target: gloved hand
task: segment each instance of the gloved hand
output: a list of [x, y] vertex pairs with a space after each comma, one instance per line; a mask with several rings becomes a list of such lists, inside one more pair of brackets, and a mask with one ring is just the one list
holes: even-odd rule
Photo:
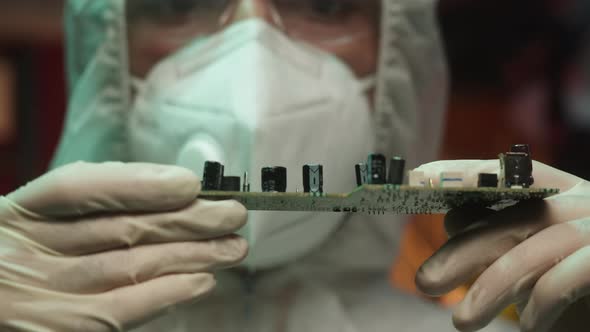
[[231, 234], [245, 224], [247, 214], [244, 207], [233, 201], [213, 202], [195, 199], [200, 189], [200, 182], [191, 172], [178, 167], [119, 163], [96, 164], [76, 163], [51, 172], [6, 197], [0, 197], [0, 331], [99, 332], [127, 330], [145, 322], [175, 305], [200, 299], [215, 287], [212, 271], [233, 265], [245, 257], [248, 248], [244, 240]]
[[[476, 331], [487, 325], [507, 306], [512, 303], [518, 304], [521, 311], [521, 328], [523, 332], [568, 331], [590, 331], [590, 183], [579, 178], [540, 163], [534, 163], [535, 187], [559, 188], [562, 192], [558, 195], [539, 202], [523, 202], [499, 212], [482, 209], [460, 209], [452, 211], [445, 217], [445, 225], [450, 238], [446, 244], [427, 260], [417, 273], [416, 282], [420, 290], [431, 295], [443, 294], [479, 275], [463, 301], [456, 308], [453, 318], [455, 326], [462, 331]], [[431, 163], [420, 167], [427, 177], [437, 180], [440, 173], [446, 171], [463, 171], [469, 185], [476, 185], [478, 173], [499, 173], [499, 161], [488, 161], [451, 161]]]

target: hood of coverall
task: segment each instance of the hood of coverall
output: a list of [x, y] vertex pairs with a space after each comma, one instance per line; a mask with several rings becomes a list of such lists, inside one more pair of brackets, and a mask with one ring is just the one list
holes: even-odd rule
[[[69, 91], [69, 102], [65, 128], [52, 167], [80, 160], [91, 162], [99, 162], [111, 160], [128, 161], [127, 128], [128, 115], [132, 104], [126, 33], [125, 0], [67, 0], [65, 14], [67, 46], [67, 64]], [[436, 158], [441, 139], [446, 102], [447, 82], [446, 68], [435, 15], [436, 0], [382, 0], [381, 45], [377, 76], [374, 119], [378, 146], [376, 151], [389, 155], [401, 155], [410, 161], [410, 167]]]

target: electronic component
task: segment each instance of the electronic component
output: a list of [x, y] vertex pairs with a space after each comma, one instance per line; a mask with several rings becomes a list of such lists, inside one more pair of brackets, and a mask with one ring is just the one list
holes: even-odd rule
[[464, 185], [464, 174], [461, 172], [444, 172], [440, 174], [440, 186], [443, 188], [462, 188]]
[[261, 174], [262, 192], [286, 192], [287, 184], [287, 169], [284, 167], [266, 167], [261, 169]]
[[225, 176], [227, 177], [223, 177], [221, 190], [224, 191], [231, 191], [238, 192], [240, 191], [241, 183], [241, 178], [238, 176]]
[[534, 179], [532, 175], [532, 161], [529, 154], [518, 152], [509, 152], [500, 156], [501, 164], [501, 171], [504, 187], [510, 188], [514, 186], [528, 188], [534, 183]]
[[501, 185], [507, 188], [529, 188], [534, 183], [534, 179], [532, 175], [533, 171], [533, 167], [530, 146], [526, 144], [516, 144], [511, 146], [510, 151], [499, 156], [500, 162], [500, 181]]
[[425, 176], [425, 173], [421, 171], [417, 171], [411, 170], [413, 171], [409, 171], [409, 186], [412, 187], [425, 187], [427, 183]]
[[435, 214], [446, 213], [453, 208], [464, 206], [478, 206], [498, 210], [505, 208], [524, 200], [537, 200], [547, 198], [560, 192], [556, 189], [460, 188], [435, 188], [383, 185], [365, 185], [349, 193], [316, 195], [309, 193], [233, 193], [219, 191], [201, 193], [200, 198], [212, 200], [220, 200], [235, 199], [244, 205], [248, 210], [271, 211], [303, 211], [326, 212], [350, 212], [364, 214]]
[[369, 178], [368, 180], [369, 174], [367, 165], [363, 163], [360, 163], [355, 166], [356, 179], [358, 187], [369, 183]]
[[245, 172], [243, 176], [243, 180], [242, 189], [243, 192], [250, 192], [250, 184], [248, 174], [248, 172]]
[[[240, 187], [239, 177], [223, 177], [224, 166], [216, 162], [206, 162], [203, 183], [205, 188], [221, 188], [215, 190], [210, 189], [199, 194], [200, 198], [214, 200], [236, 199], [249, 210], [279, 211], [348, 212], [370, 214], [423, 214], [446, 213], [451, 209], [466, 206], [474, 206], [500, 210], [524, 200], [543, 199], [559, 193], [559, 189], [541, 188], [529, 189], [533, 182], [532, 173], [532, 162], [528, 145], [520, 144], [511, 147], [510, 152], [500, 155], [500, 175], [483, 173], [478, 175], [478, 187], [469, 188], [465, 187], [466, 179], [462, 172], [445, 172], [440, 175], [440, 187], [434, 187], [432, 178], [426, 177], [425, 172], [415, 170], [408, 172], [409, 185], [402, 185], [405, 161], [398, 157], [392, 158], [388, 175], [385, 156], [377, 154], [369, 155], [368, 164], [357, 164], [355, 168], [358, 187], [349, 193], [338, 193], [332, 194], [323, 192], [323, 165], [307, 165], [303, 167], [304, 192], [286, 193], [287, 183], [287, 169], [283, 167], [264, 167], [261, 172], [262, 193], [250, 193], [249, 172], [244, 173], [242, 186], [243, 192], [234, 190]], [[376, 184], [373, 182], [384, 182], [387, 177], [388, 184]]]
[[305, 165], [303, 168], [303, 185], [305, 193], [323, 193], [323, 165]]
[[218, 162], [211, 161], [207, 161], [204, 166], [204, 170], [202, 184], [202, 190], [210, 191], [211, 190], [222, 190], [222, 184], [224, 173], [224, 165]]
[[511, 146], [510, 152], [517, 153], [524, 153], [530, 156], [531, 154], [530, 150], [530, 146], [527, 144], [516, 144]]
[[371, 154], [368, 158], [369, 184], [380, 185], [385, 184], [386, 182], [387, 164], [385, 156], [381, 154]]
[[391, 159], [389, 168], [388, 183], [395, 185], [402, 185], [404, 180], [405, 164], [405, 160], [400, 157], [395, 157]]
[[476, 185], [480, 188], [497, 188], [499, 183], [498, 175], [493, 173], [480, 173], [478, 176], [478, 185]]

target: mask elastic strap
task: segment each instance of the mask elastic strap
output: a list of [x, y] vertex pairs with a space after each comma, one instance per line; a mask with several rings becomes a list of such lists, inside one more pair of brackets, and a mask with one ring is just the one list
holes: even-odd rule
[[145, 80], [132, 75], [130, 79], [131, 89], [132, 96], [136, 96], [144, 91], [146, 84]]
[[377, 78], [375, 74], [372, 74], [358, 80], [359, 87], [360, 91], [364, 93], [367, 92], [376, 87]]

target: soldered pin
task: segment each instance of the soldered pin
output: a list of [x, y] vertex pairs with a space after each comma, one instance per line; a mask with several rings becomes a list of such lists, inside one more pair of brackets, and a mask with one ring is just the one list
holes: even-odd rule
[[245, 192], [250, 192], [250, 185], [249, 178], [247, 170], [245, 173], [244, 171], [243, 180], [242, 191]]

